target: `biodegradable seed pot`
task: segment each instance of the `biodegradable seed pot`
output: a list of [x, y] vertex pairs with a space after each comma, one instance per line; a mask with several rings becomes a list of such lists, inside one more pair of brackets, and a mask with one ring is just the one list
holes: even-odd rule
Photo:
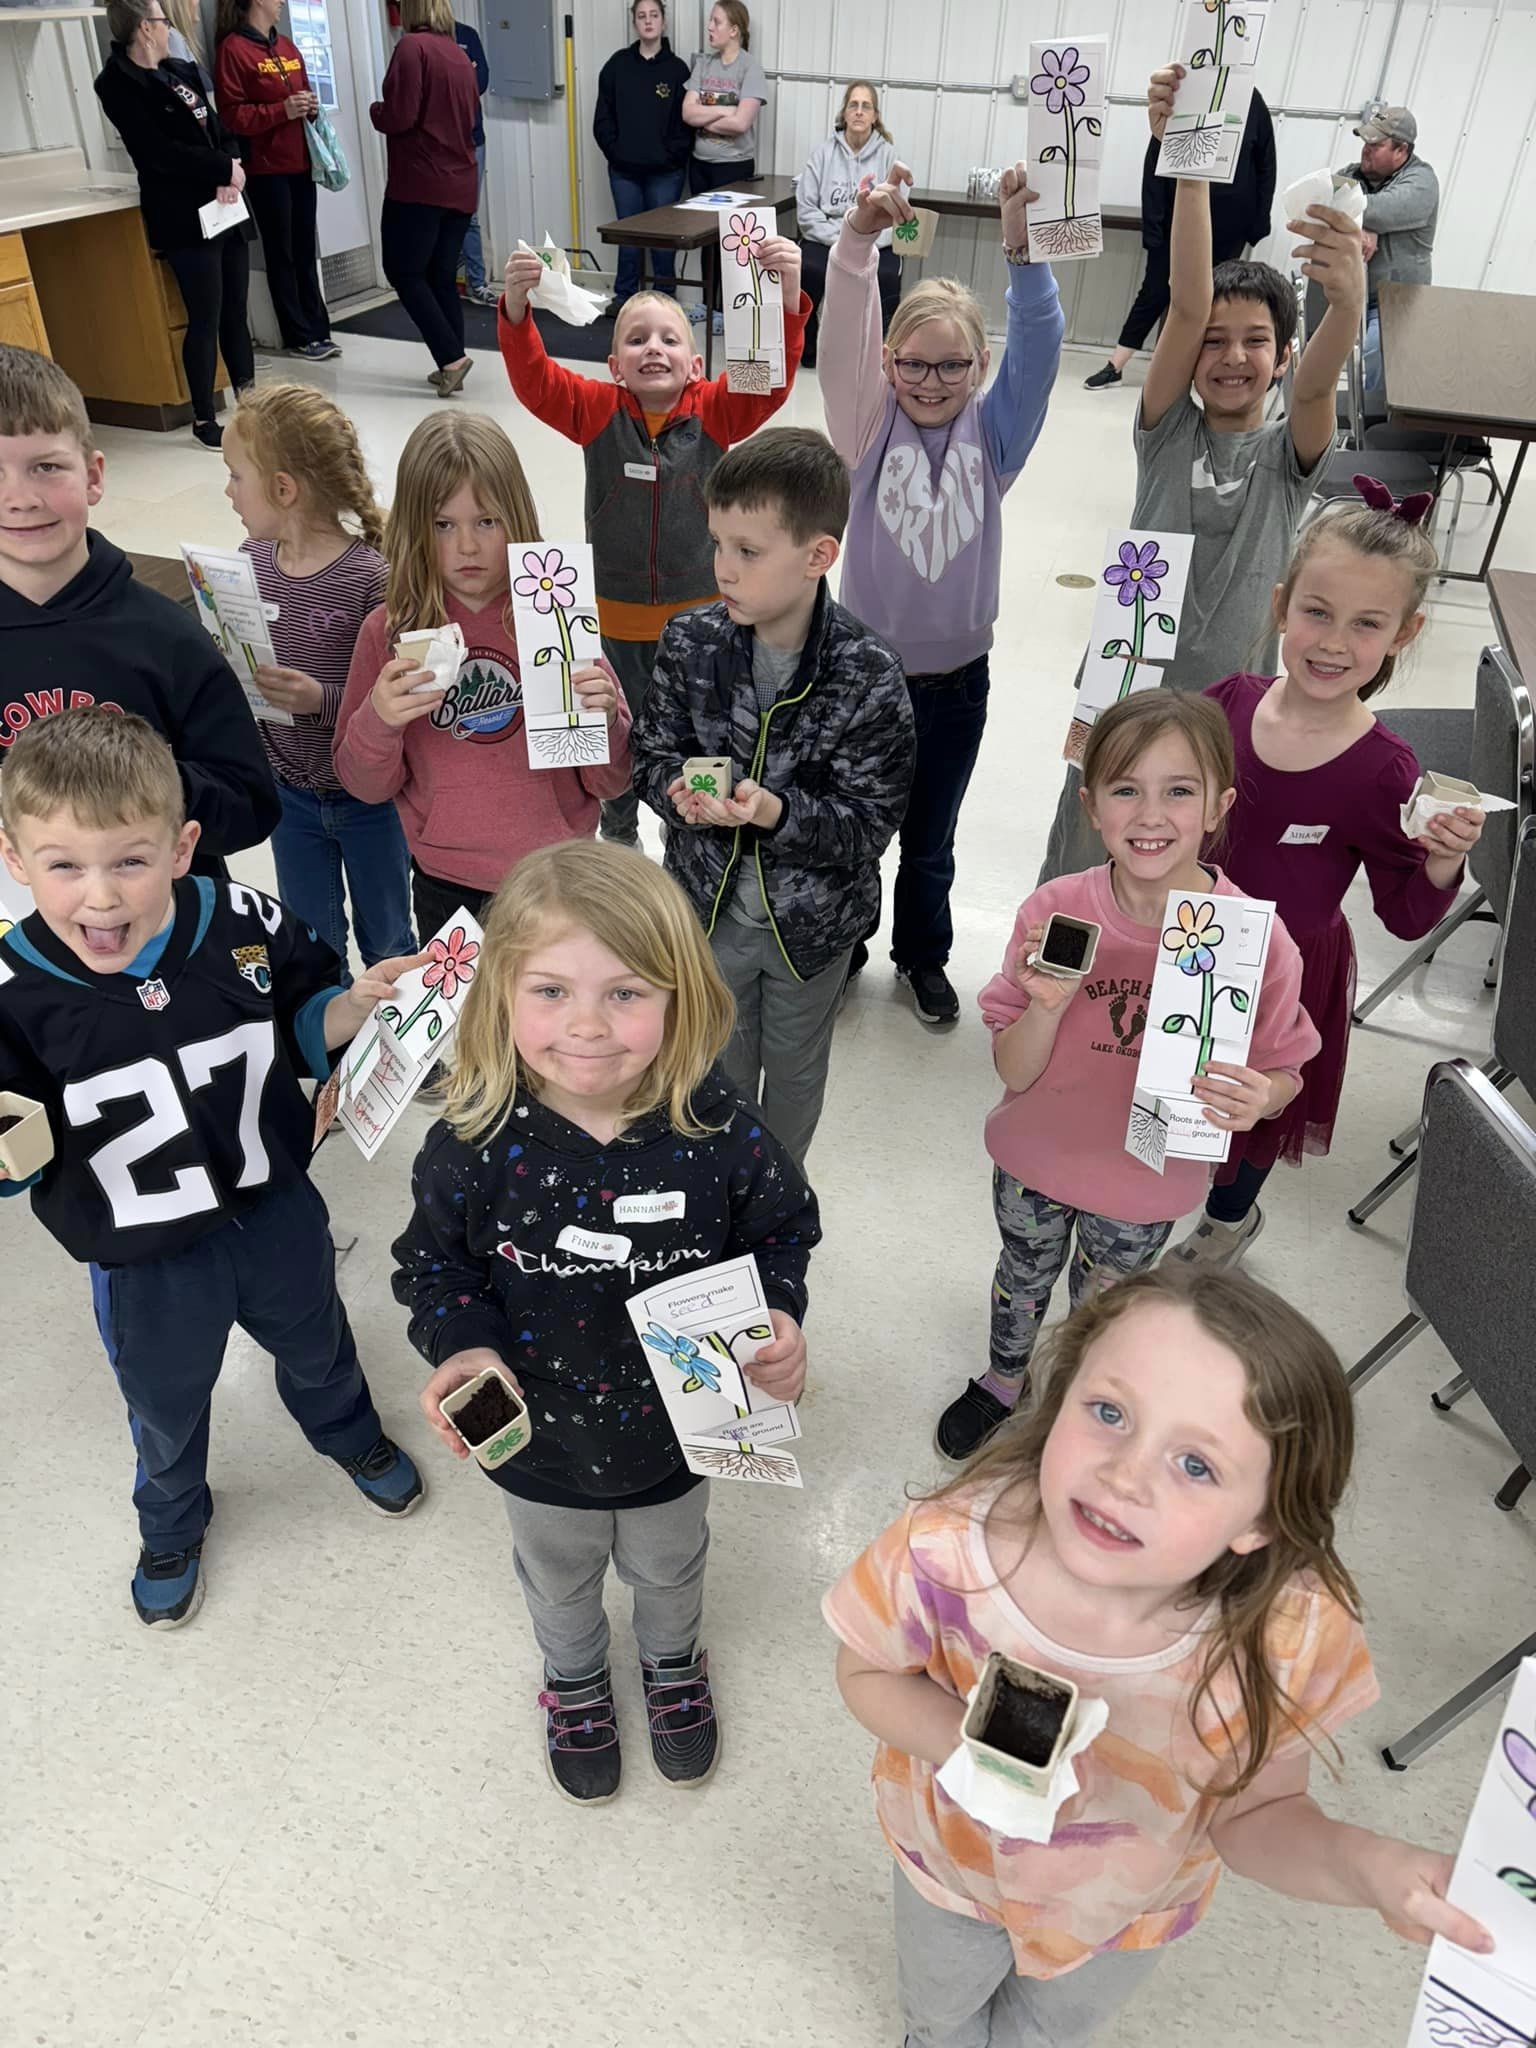
[[682, 771], [685, 790], [709, 795], [718, 799], [730, 799], [736, 785], [736, 772], [734, 763], [727, 757], [692, 757], [684, 761]]
[[1076, 979], [1086, 976], [1091, 970], [1102, 929], [1098, 923], [1057, 912], [1049, 916], [1039, 947], [1028, 964], [1059, 979]]
[[502, 1372], [492, 1366], [479, 1373], [441, 1400], [439, 1410], [453, 1425], [484, 1469], [494, 1470], [526, 1447], [532, 1435], [526, 1405]]
[[17, 1093], [0, 1091], [0, 1161], [11, 1180], [24, 1181], [47, 1165], [53, 1157], [54, 1145], [44, 1106], [36, 1100]]
[[1055, 1767], [1070, 1736], [1079, 1699], [1076, 1685], [994, 1651], [988, 1658], [962, 1726], [962, 1738], [981, 1768], [1034, 1794], [1048, 1794]]

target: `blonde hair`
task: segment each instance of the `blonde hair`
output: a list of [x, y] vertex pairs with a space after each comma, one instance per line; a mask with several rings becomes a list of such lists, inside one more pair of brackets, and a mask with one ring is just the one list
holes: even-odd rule
[[[1308, 1573], [1357, 1621], [1361, 1615], [1357, 1589], [1336, 1548], [1336, 1514], [1353, 1466], [1354, 1406], [1338, 1355], [1317, 1329], [1282, 1297], [1245, 1276], [1162, 1265], [1122, 1280], [1080, 1307], [1044, 1342], [1032, 1366], [1033, 1402], [1010, 1419], [958, 1476], [928, 1497], [936, 1500], [1022, 1491], [1031, 1527], [1039, 1516], [1038, 1486], [1045, 1447], [1087, 1353], [1110, 1327], [1141, 1306], [1169, 1303], [1186, 1309], [1205, 1333], [1234, 1353], [1245, 1371], [1245, 1417], [1270, 1448], [1270, 1464], [1262, 1526], [1268, 1541], [1245, 1556], [1226, 1549], [1186, 1588], [1186, 1605], [1196, 1610], [1218, 1606], [1189, 1713], [1198, 1734], [1202, 1706], [1214, 1712], [1236, 1772], [1214, 1795], [1229, 1799], [1253, 1784], [1288, 1726], [1317, 1746], [1300, 1706], [1283, 1691], [1270, 1664], [1269, 1631], [1276, 1604], [1296, 1577]], [[1239, 1691], [1240, 1735], [1215, 1698], [1216, 1682], [1230, 1669]]]
[[183, 789], [171, 748], [163, 737], [141, 717], [96, 706], [60, 712], [34, 722], [15, 739], [0, 779], [0, 816], [13, 839], [21, 817], [41, 819], [65, 810], [86, 829], [98, 830], [150, 819], [166, 824], [174, 837], [183, 826], [185, 809]]
[[400, 22], [403, 33], [423, 30], [452, 37], [454, 33], [454, 18], [451, 0], [400, 0]]
[[651, 289], [646, 289], [629, 296], [615, 316], [612, 340], [615, 352], [618, 346], [622, 329], [629, 315], [637, 310], [652, 306], [667, 310], [676, 315], [682, 327], [685, 339], [689, 339], [689, 325], [686, 313], [673, 296]]
[[835, 131], [841, 133], [846, 126], [846, 112], [849, 100], [855, 91], [862, 89], [868, 93], [873, 104], [873, 131], [889, 143], [894, 140], [883, 122], [878, 91], [869, 80], [857, 79], [850, 82], [845, 90], [839, 110], [834, 122]]
[[665, 871], [636, 851], [588, 840], [572, 840], [528, 854], [508, 873], [487, 914], [480, 972], [472, 984], [458, 1023], [456, 1061], [445, 1108], [446, 1121], [469, 1144], [481, 1143], [503, 1128], [522, 1086], [537, 1097], [539, 1084], [518, 1055], [511, 1026], [517, 979], [531, 953], [554, 933], [570, 929], [588, 933], [641, 978], [670, 995], [661, 1050], [623, 1107], [626, 1124], [664, 1105], [676, 1131], [691, 1137], [709, 1134], [692, 1107], [692, 1097], [730, 1037], [735, 1009], [697, 917], [683, 892]]
[[987, 346], [983, 309], [973, 293], [957, 279], [939, 277], [924, 279], [903, 296], [892, 315], [886, 335], [886, 351], [892, 357], [918, 327], [931, 320], [951, 319], [959, 326], [978, 361]]
[[714, 0], [710, 11], [719, 11], [731, 25], [739, 39], [742, 50], [747, 51], [750, 47], [750, 13], [743, 0]]
[[[385, 525], [384, 550], [389, 563], [386, 602], [389, 635], [446, 624], [446, 601], [433, 524], [441, 508], [462, 484], [469, 483], [483, 512], [500, 520], [509, 545], [540, 540], [538, 514], [516, 451], [503, 429], [487, 415], [445, 411], [429, 415], [411, 432], [400, 457], [394, 499]], [[510, 592], [504, 621], [511, 632]]]
[[270, 498], [270, 481], [279, 471], [293, 476], [315, 509], [341, 524], [347, 515], [355, 519], [363, 540], [378, 549], [384, 537], [384, 514], [376, 501], [354, 424], [327, 395], [313, 386], [292, 383], [259, 386], [245, 393], [226, 432], [236, 435], [251, 459]]
[[205, 53], [200, 9], [194, 0], [162, 0], [163, 10], [184, 39], [199, 64], [203, 64]]
[[[1322, 543], [1338, 544], [1368, 557], [1392, 561], [1401, 568], [1408, 582], [1409, 595], [1400, 619], [1400, 626], [1424, 606], [1430, 582], [1440, 567], [1439, 556], [1431, 535], [1424, 524], [1411, 524], [1389, 511], [1358, 502], [1345, 504], [1339, 509], [1320, 514], [1305, 528], [1299, 538], [1281, 588], [1280, 610], [1287, 610], [1300, 572]], [[1395, 672], [1397, 656], [1388, 652], [1374, 678], [1356, 693], [1363, 702], [1387, 687]]]
[[12, 344], [0, 344], [0, 436], [51, 434], [74, 438], [88, 462], [95, 451], [95, 442], [82, 394], [66, 373], [50, 358]]

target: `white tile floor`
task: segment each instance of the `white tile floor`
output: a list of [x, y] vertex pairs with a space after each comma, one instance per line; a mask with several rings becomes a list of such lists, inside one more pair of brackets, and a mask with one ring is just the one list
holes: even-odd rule
[[[90, 1320], [85, 1278], [15, 1205], [1, 1218], [13, 1338], [0, 1365], [5, 1580], [0, 1588], [0, 2041], [7, 2048], [457, 2047], [463, 2043], [889, 2048], [896, 2038], [885, 1855], [868, 1811], [868, 1741], [838, 1705], [818, 1594], [934, 1466], [928, 1440], [937, 1405], [982, 1360], [992, 1237], [981, 1121], [996, 1092], [972, 995], [992, 970], [1040, 855], [1091, 595], [1058, 587], [1129, 509], [1132, 390], [1085, 395], [1090, 355], [1068, 355], [1042, 442], [1012, 497], [991, 726], [961, 830], [955, 978], [967, 1005], [957, 1032], [928, 1036], [875, 966], [840, 1022], [827, 1112], [812, 1160], [828, 1236], [814, 1264], [804, 1494], [716, 1488], [709, 1638], [722, 1703], [726, 1760], [714, 1784], [693, 1800], [666, 1792], [650, 1772], [628, 1634], [615, 1599], [621, 1718], [632, 1761], [619, 1803], [584, 1815], [558, 1801], [542, 1773], [535, 1663], [495, 1493], [433, 1450], [414, 1402], [421, 1371], [388, 1290], [388, 1244], [405, 1217], [408, 1163], [426, 1112], [370, 1168], [343, 1142], [326, 1147], [317, 1173], [341, 1231], [358, 1235], [342, 1283], [386, 1421], [423, 1460], [433, 1491], [424, 1511], [399, 1528], [368, 1516], [280, 1413], [265, 1361], [243, 1338], [232, 1345], [213, 1424], [212, 1479], [220, 1499], [204, 1612], [185, 1634], [148, 1635], [126, 1598], [134, 1550], [129, 1435]], [[1513, 1460], [1474, 1401], [1439, 1421], [1425, 1399], [1449, 1364], [1426, 1338], [1369, 1389], [1345, 1548], [1366, 1596], [1384, 1703], [1344, 1735], [1348, 1773], [1327, 1801], [1365, 1823], [1451, 1844], [1492, 1730], [1485, 1711], [1403, 1777], [1386, 1773], [1375, 1751], [1516, 1638], [1536, 1553], [1532, 1514], [1499, 1517], [1488, 1498]], [[1398, 1317], [1407, 1200], [1398, 1197], [1363, 1235], [1345, 1228], [1343, 1209], [1386, 1166], [1385, 1139], [1411, 1118], [1431, 1058], [1487, 1048], [1486, 939], [1474, 926], [1357, 1040], [1336, 1153], [1278, 1181], [1253, 1269], [1318, 1319], [1348, 1360]], [[1299, 1907], [1230, 1879], [1205, 1925], [1173, 1953], [1106, 2042], [1374, 2048], [1404, 2037], [1419, 1961], [1375, 1923]], [[104, 530], [138, 550], [239, 538], [217, 459], [182, 441], [109, 431]], [[352, 409], [381, 484], [427, 399], [423, 351], [352, 337], [341, 362], [310, 373]], [[579, 457], [520, 411], [490, 355], [469, 390], [515, 434], [549, 532], [580, 530]], [[1409, 701], [1467, 703], [1488, 614], [1478, 587], [1448, 586], [1402, 694]], [[1360, 903], [1357, 918], [1366, 987], [1400, 953]], [[1536, 493], [1513, 513], [1500, 558], [1532, 561]], [[820, 425], [813, 376], [780, 417]]]

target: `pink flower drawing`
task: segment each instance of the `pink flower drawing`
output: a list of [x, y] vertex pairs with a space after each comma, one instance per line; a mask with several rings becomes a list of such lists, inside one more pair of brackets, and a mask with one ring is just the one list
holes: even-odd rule
[[766, 228], [749, 214], [734, 213], [730, 216], [729, 231], [722, 238], [722, 248], [728, 254], [734, 254], [738, 266], [748, 266], [754, 261], [759, 245], [766, 240]]
[[423, 972], [423, 984], [428, 989], [439, 988], [444, 1000], [453, 1000], [460, 986], [469, 982], [475, 974], [474, 962], [480, 949], [478, 942], [469, 941], [464, 927], [454, 926], [447, 940], [433, 938], [429, 943], [430, 963]]
[[556, 608], [567, 609], [574, 605], [578, 572], [575, 566], [564, 562], [560, 549], [552, 548], [542, 556], [532, 549], [523, 555], [523, 573], [513, 581], [515, 596], [532, 600], [534, 610], [547, 615]]

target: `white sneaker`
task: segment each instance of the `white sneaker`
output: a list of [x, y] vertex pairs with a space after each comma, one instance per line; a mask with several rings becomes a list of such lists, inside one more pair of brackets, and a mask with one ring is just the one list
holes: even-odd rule
[[1191, 1267], [1214, 1271], [1224, 1270], [1238, 1264], [1262, 1230], [1264, 1222], [1263, 1212], [1256, 1206], [1241, 1223], [1233, 1225], [1221, 1223], [1204, 1214], [1193, 1231], [1164, 1255], [1167, 1259]]
[[691, 324], [702, 324], [707, 316], [707, 308], [701, 303], [690, 303], [687, 308], [687, 316]]

